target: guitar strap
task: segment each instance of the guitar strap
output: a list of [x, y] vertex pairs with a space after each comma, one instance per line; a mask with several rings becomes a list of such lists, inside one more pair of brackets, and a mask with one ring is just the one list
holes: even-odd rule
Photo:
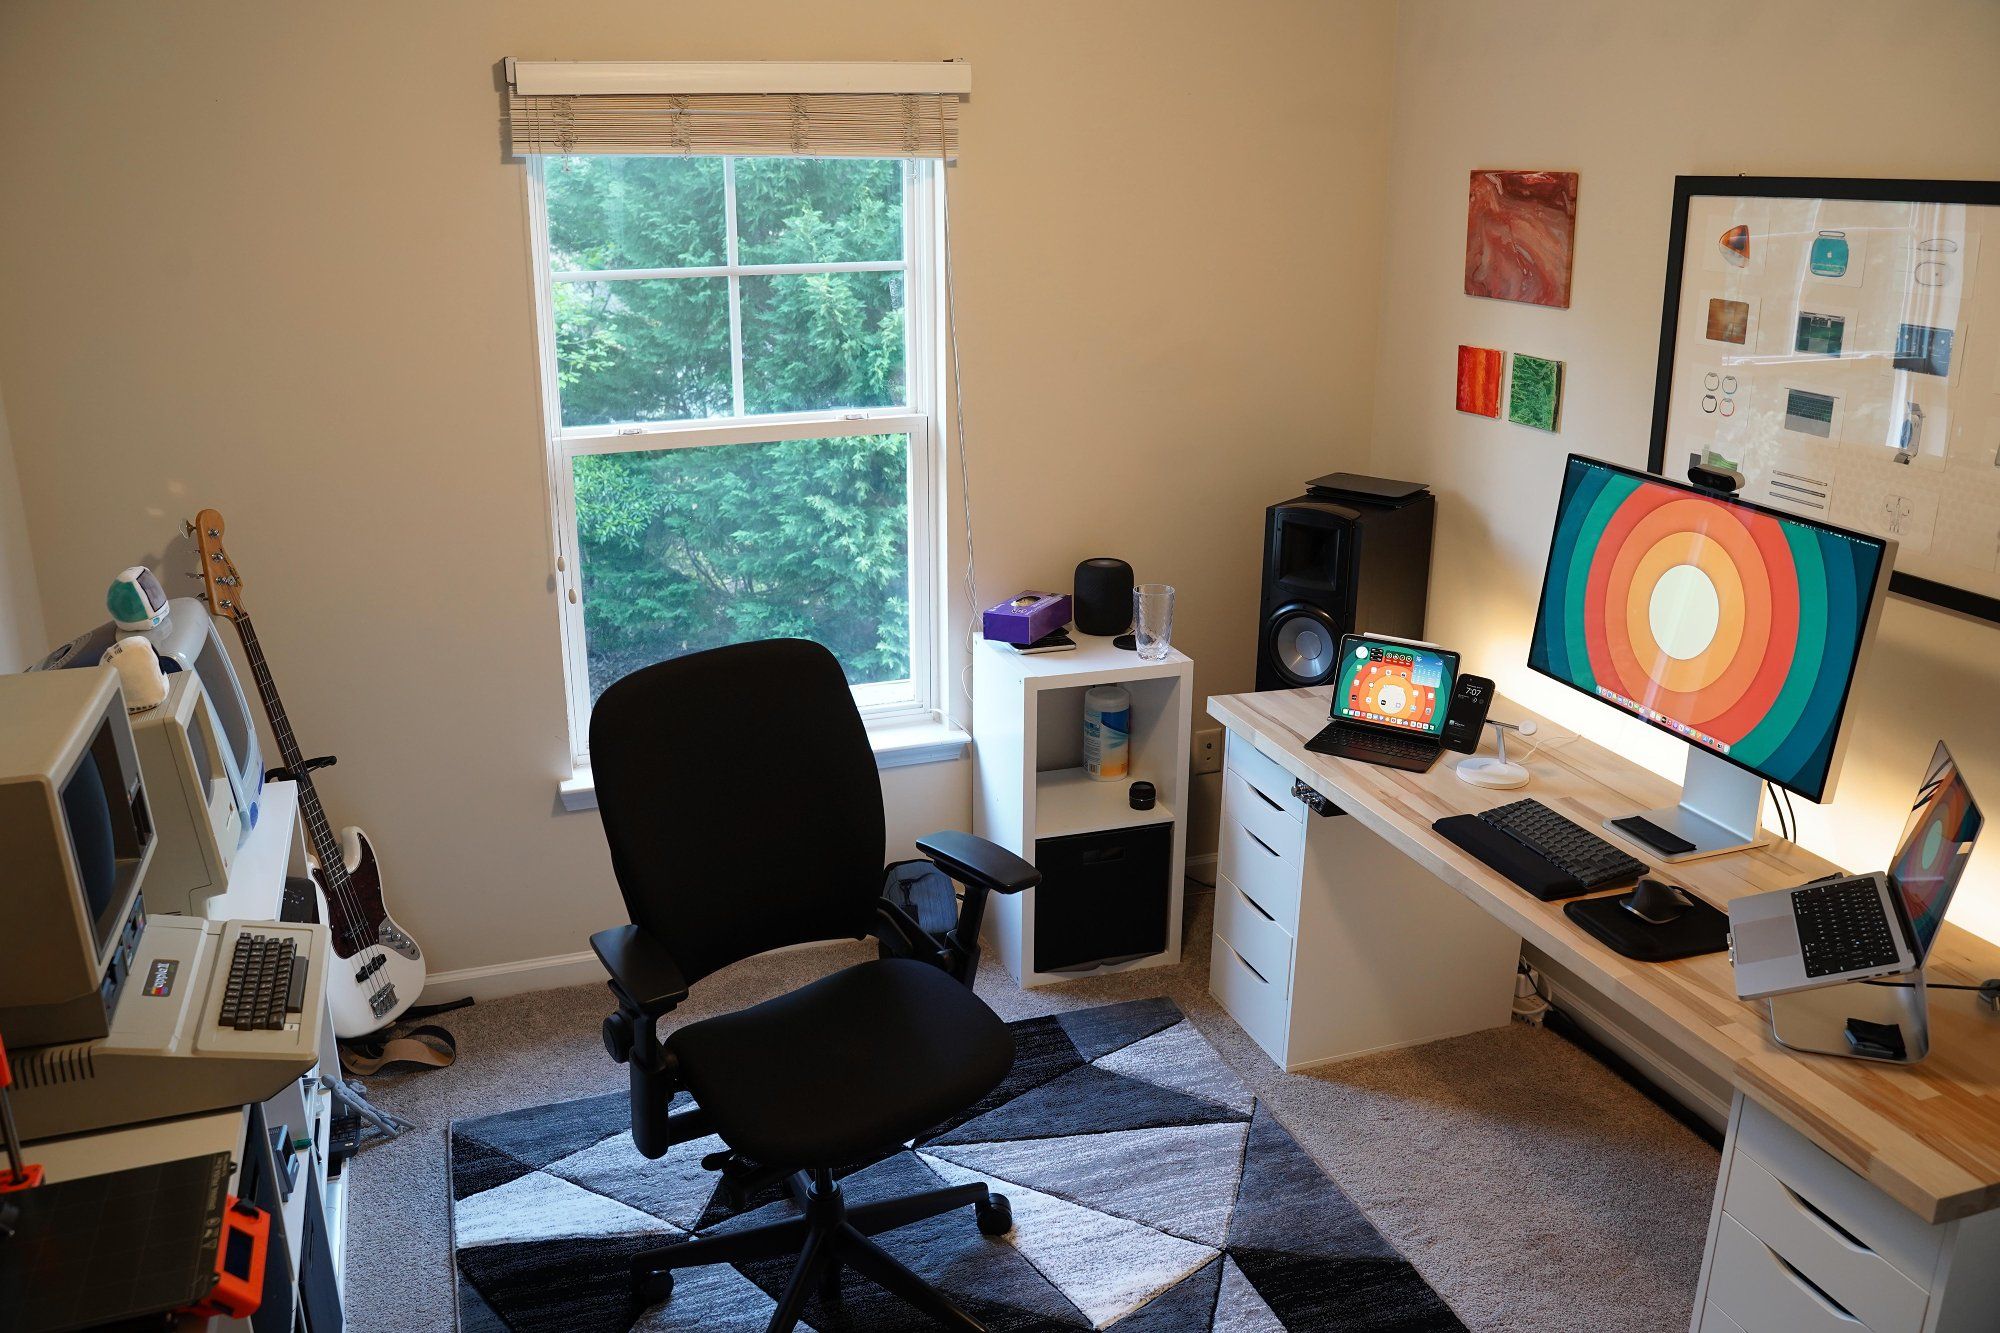
[[447, 1029], [435, 1024], [421, 1024], [403, 1029], [392, 1027], [376, 1034], [340, 1042], [340, 1059], [343, 1071], [351, 1077], [368, 1077], [392, 1065], [440, 1068], [452, 1066], [457, 1056], [457, 1040]]

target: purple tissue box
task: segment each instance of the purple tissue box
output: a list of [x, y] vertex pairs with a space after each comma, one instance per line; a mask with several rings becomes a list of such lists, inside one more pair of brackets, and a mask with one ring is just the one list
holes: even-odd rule
[[1025, 591], [1008, 600], [983, 612], [982, 633], [985, 638], [1017, 645], [1028, 645], [1067, 625], [1071, 618], [1071, 595]]

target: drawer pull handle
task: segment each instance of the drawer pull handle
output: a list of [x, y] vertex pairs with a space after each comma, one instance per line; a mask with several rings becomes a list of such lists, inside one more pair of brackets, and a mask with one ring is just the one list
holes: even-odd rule
[[1835, 1317], [1855, 1324], [1858, 1329], [1862, 1323], [1843, 1306], [1781, 1256], [1767, 1247], [1767, 1251], [1778, 1266], [1800, 1287], [1811, 1297], [1815, 1299]]
[[1281, 859], [1280, 854], [1246, 828], [1243, 829], [1245, 836], [1262, 849], [1273, 857]]
[[1233, 946], [1223, 941], [1233, 955], [1237, 957], [1244, 967], [1252, 973], [1261, 982], [1269, 986], [1269, 980]]
[[1833, 1234], [1836, 1239], [1855, 1252], [1861, 1254], [1873, 1255], [1873, 1250], [1867, 1245], [1784, 1182], [1779, 1181], [1780, 1187], [1795, 1206]]
[[1275, 923], [1275, 918], [1273, 914], [1267, 911], [1249, 895], [1238, 887], [1232, 885], [1240, 897], [1254, 910], [1268, 921]]
[[1283, 808], [1279, 802], [1271, 797], [1253, 784], [1246, 781], [1245, 786], [1275, 811], [1283, 812]]

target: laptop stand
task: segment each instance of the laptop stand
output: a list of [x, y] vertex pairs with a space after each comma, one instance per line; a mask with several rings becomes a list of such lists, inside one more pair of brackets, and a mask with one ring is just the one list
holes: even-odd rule
[[[1796, 1051], [1827, 1054], [1899, 1064], [1913, 1064], [1925, 1058], [1930, 1048], [1928, 993], [1922, 966], [1911, 972], [1877, 979], [1885, 984], [1849, 982], [1775, 996], [1768, 1000], [1772, 1033], [1779, 1044]], [[1900, 1028], [1905, 1050], [1901, 1058], [1858, 1052], [1845, 1037], [1849, 1018]]]

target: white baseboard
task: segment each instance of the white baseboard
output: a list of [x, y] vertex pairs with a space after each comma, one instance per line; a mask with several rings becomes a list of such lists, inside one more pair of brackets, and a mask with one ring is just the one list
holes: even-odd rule
[[430, 974], [418, 1003], [428, 1005], [466, 998], [483, 1001], [505, 996], [606, 980], [606, 974], [593, 952], [584, 951]]
[[1700, 1067], [1669, 1057], [1658, 1040], [1632, 1023], [1631, 1019], [1559, 965], [1531, 947], [1523, 950], [1527, 960], [1541, 975], [1551, 1003], [1638, 1070], [1680, 1104], [1720, 1131], [1728, 1124], [1732, 1092], [1726, 1081]]
[[[593, 952], [587, 951], [541, 957], [430, 974], [418, 1001], [422, 1006], [466, 998], [482, 1001], [520, 994], [583, 984], [602, 984], [609, 978]], [[820, 948], [847, 941], [826, 941], [787, 946], [774, 952]]]

